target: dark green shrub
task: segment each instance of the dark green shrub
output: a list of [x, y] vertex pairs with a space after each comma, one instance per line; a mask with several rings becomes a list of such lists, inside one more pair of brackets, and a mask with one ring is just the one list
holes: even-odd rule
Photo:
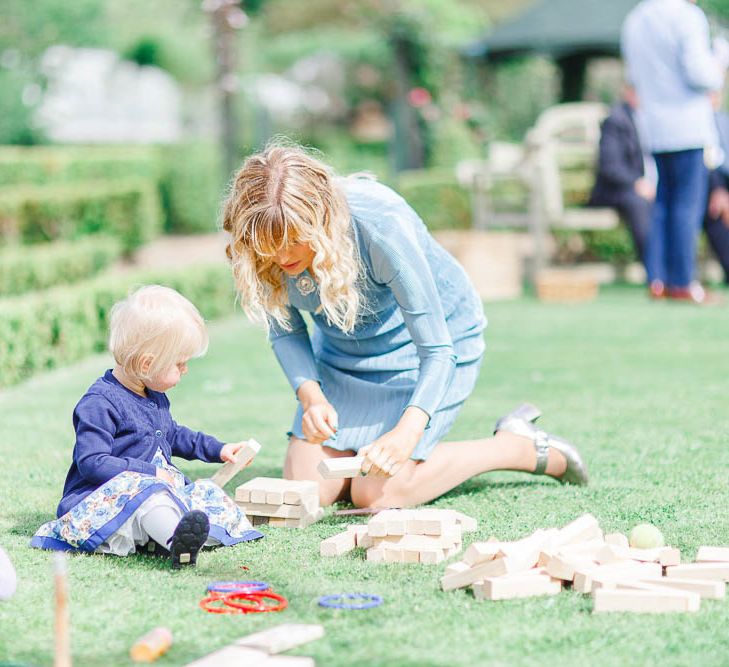
[[472, 213], [470, 192], [456, 181], [455, 174], [449, 170], [419, 170], [417, 171], [403, 172], [399, 175], [395, 188], [415, 210], [423, 220], [431, 232], [441, 230], [471, 228]]
[[165, 230], [175, 233], [195, 233], [216, 231], [217, 225], [217, 211], [224, 189], [221, 160], [217, 146], [207, 143], [197, 143], [170, 146], [160, 148], [161, 164], [160, 191], [166, 219]]
[[157, 236], [162, 225], [157, 191], [152, 183], [144, 181], [91, 181], [48, 186], [29, 185], [0, 188], [0, 241], [35, 243], [57, 240], [78, 238], [89, 234], [102, 233], [116, 237], [120, 240], [125, 251], [130, 251]]
[[75, 241], [59, 241], [43, 244], [10, 246], [0, 249], [0, 296], [14, 295], [64, 284], [69, 284], [91, 277], [105, 268], [121, 255], [122, 249], [119, 240], [111, 237], [95, 235]]
[[235, 296], [230, 270], [224, 263], [212, 266], [189, 267], [183, 271], [167, 273], [147, 272], [125, 275], [104, 275], [83, 283], [0, 300], [0, 386], [7, 386], [40, 371], [58, 367], [105, 349], [108, 335], [108, 314], [113, 304], [126, 296], [130, 289], [143, 284], [158, 283], [173, 287], [189, 298], [198, 307], [205, 318], [209, 319], [233, 313]]
[[151, 147], [106, 146], [80, 147], [72, 146], [51, 146], [33, 147], [1, 146], [0, 151], [0, 186], [24, 184], [47, 185], [93, 180], [148, 180], [156, 182], [159, 177], [159, 159], [156, 149]]

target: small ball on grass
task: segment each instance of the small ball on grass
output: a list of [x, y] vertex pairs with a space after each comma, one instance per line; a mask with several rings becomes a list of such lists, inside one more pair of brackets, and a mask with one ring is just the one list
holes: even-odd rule
[[643, 549], [647, 549], [661, 547], [665, 545], [664, 537], [660, 530], [651, 524], [639, 524], [634, 527], [631, 532], [629, 538], [630, 547]]

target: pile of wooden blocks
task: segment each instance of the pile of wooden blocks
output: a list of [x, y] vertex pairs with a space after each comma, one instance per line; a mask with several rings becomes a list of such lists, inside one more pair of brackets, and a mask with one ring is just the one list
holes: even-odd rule
[[375, 515], [367, 524], [352, 525], [344, 532], [323, 540], [320, 545], [320, 555], [325, 556], [339, 556], [352, 550], [356, 547], [365, 548], [367, 560], [372, 562], [437, 564], [462, 550], [462, 533], [476, 531], [477, 525], [475, 520], [455, 510], [432, 509], [404, 510], [384, 510]]
[[320, 625], [290, 624], [281, 624], [263, 631], [244, 637], [236, 642], [190, 663], [185, 667], [219, 667], [243, 665], [247, 667], [315, 667], [315, 662], [313, 658], [302, 656], [284, 656], [279, 654], [320, 638], [324, 636], [324, 628]]
[[699, 551], [696, 563], [680, 565], [680, 552], [674, 548], [637, 549], [629, 547], [627, 538], [621, 534], [604, 535], [595, 517], [587, 513], [561, 529], [540, 530], [520, 540], [504, 542], [493, 539], [472, 544], [465, 552], [462, 560], [449, 566], [441, 580], [441, 588], [446, 591], [471, 586], [477, 599], [496, 600], [558, 594], [565, 585], [583, 593], [592, 593], [594, 612], [623, 611], [655, 613], [678, 611], [685, 612], [698, 610], [701, 598], [723, 599], [729, 577], [729, 548], [703, 546]]
[[314, 481], [298, 481], [273, 478], [257, 477], [237, 487], [235, 495], [236, 504], [243, 509], [254, 525], [266, 524], [280, 527], [303, 528], [309, 526], [323, 517], [325, 511], [320, 507], [318, 483]]

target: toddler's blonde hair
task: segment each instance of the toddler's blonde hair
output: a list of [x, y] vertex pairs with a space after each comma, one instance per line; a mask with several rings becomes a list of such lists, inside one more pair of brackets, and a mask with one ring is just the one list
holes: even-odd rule
[[362, 269], [353, 235], [349, 209], [337, 178], [329, 167], [310, 155], [301, 146], [273, 144], [260, 153], [249, 156], [234, 178], [222, 209], [222, 226], [231, 236], [226, 252], [232, 264], [234, 278], [244, 310], [251, 319], [268, 327], [272, 319], [284, 329], [290, 329], [287, 309], [288, 299], [286, 274], [272, 259], [280, 249], [293, 244], [308, 243], [315, 253], [312, 270], [318, 284], [322, 309], [329, 322], [346, 332], [352, 332], [363, 300], [357, 285]]
[[[140, 380], [148, 380], [162, 373], [178, 363], [205, 354], [208, 346], [208, 336], [203, 319], [196, 307], [176, 290], [159, 285], [147, 285], [137, 289], [125, 299], [115, 304], [111, 310], [109, 348], [117, 363], [130, 375]], [[142, 369], [146, 356], [152, 360], [146, 373]]]

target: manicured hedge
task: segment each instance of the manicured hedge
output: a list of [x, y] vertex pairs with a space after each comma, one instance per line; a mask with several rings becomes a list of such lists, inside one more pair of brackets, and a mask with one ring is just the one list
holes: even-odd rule
[[416, 171], [403, 172], [398, 178], [395, 188], [418, 213], [430, 231], [471, 228], [472, 222], [471, 198], [468, 190], [458, 183], [453, 170], [420, 170]]
[[34, 147], [2, 146], [0, 150], [0, 187], [11, 185], [53, 185], [93, 180], [105, 180], [109, 181], [135, 179], [156, 182], [159, 176], [160, 164], [156, 147], [96, 146], [46, 146]]
[[56, 185], [25, 185], [0, 188], [0, 240], [13, 243], [34, 243], [66, 239], [75, 239], [89, 234], [102, 233], [116, 237], [120, 240], [125, 251], [130, 251], [157, 236], [161, 230], [161, 215], [157, 190], [153, 182], [140, 180], [114, 181], [86, 181]]
[[89, 278], [98, 273], [119, 257], [122, 251], [120, 241], [112, 237], [94, 235], [75, 241], [58, 241], [42, 244], [11, 246], [0, 249], [0, 296], [14, 295], [64, 284], [74, 283]]
[[0, 386], [7, 386], [30, 376], [34, 373], [58, 367], [105, 349], [108, 335], [108, 316], [113, 303], [127, 295], [131, 288], [144, 284], [157, 283], [173, 287], [189, 298], [200, 309], [206, 320], [233, 313], [235, 296], [230, 270], [225, 264], [212, 266], [189, 267], [177, 272], [147, 272], [130, 275], [105, 274], [86, 282], [16, 297], [0, 299]]

